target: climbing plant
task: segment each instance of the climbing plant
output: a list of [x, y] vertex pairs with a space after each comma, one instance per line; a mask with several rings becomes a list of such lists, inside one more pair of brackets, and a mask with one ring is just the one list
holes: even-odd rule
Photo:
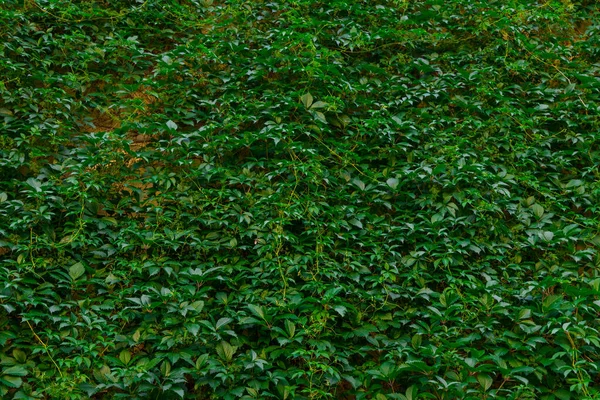
[[599, 396], [600, 231], [600, 84], [598, 3], [592, 1], [448, 0], [311, 1], [125, 0], [25, 0], [0, 3], [0, 395], [3, 399], [183, 399], [591, 399]]

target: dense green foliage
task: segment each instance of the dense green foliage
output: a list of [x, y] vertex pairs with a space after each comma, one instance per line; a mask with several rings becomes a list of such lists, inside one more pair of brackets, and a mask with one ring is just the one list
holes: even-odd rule
[[596, 2], [489, 0], [270, 1], [154, 0], [25, 0], [0, 4], [0, 357], [0, 397], [8, 399], [211, 399], [481, 399], [600, 399], [600, 255], [600, 144], [600, 17]]

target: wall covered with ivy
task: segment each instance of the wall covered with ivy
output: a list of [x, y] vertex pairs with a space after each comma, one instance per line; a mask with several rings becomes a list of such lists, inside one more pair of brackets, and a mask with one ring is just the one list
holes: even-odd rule
[[168, 0], [30, 0], [0, 3], [0, 395], [2, 399], [526, 399], [600, 399], [600, 272], [600, 62], [600, 17], [596, 1], [444, 0], [312, 1]]

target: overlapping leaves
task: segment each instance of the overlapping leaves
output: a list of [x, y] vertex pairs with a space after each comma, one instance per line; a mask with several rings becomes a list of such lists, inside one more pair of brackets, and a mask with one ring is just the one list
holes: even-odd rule
[[446, 1], [319, 2], [107, 1], [103, 2], [49, 0], [2, 4], [0, 178], [0, 306], [0, 392], [3, 398], [354, 398], [399, 399], [512, 398], [574, 399], [598, 397], [599, 227], [598, 10], [594, 2]]

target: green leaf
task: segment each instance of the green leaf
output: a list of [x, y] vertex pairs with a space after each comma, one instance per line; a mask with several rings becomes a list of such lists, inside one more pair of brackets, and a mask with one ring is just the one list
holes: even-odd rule
[[170, 119], [166, 124], [169, 129], [174, 130], [174, 131], [178, 129], [178, 125], [172, 121]]
[[414, 334], [411, 340], [412, 347], [415, 349], [417, 349], [421, 346], [422, 342], [422, 335], [418, 334]]
[[302, 95], [300, 99], [305, 108], [309, 109], [311, 106], [313, 102], [313, 96], [309, 93], [305, 93], [307, 94]]
[[575, 89], [576, 85], [577, 84], [572, 83], [568, 85], [567, 85], [564, 91], [566, 95], [570, 93]]
[[70, 267], [69, 270], [69, 275], [74, 282], [76, 280], [80, 277], [85, 273], [85, 268], [81, 262], [78, 262]]
[[2, 385], [12, 388], [20, 388], [23, 382], [21, 378], [17, 376], [2, 375], [1, 377], [0, 375], [0, 388]]
[[545, 241], [549, 242], [550, 241], [554, 238], [554, 233], [550, 231], [544, 231], [542, 232], [541, 233], [541, 238]]
[[217, 232], [209, 232], [205, 237], [206, 240], [214, 240], [212, 241], [219, 239], [221, 236], [221, 234]]
[[393, 377], [394, 372], [396, 372], [396, 362], [386, 361], [380, 366], [380, 370], [381, 374], [384, 378], [389, 379]]
[[131, 360], [131, 353], [127, 350], [122, 350], [119, 355], [119, 359], [124, 365], [128, 365]]
[[340, 316], [344, 317], [347, 311], [347, 308], [342, 305], [334, 305], [333, 308]]
[[570, 400], [572, 399], [571, 392], [565, 389], [559, 389], [555, 391], [554, 394], [559, 400]]
[[477, 376], [477, 380], [480, 384], [484, 391], [488, 391], [489, 389], [492, 385], [493, 381], [491, 377], [489, 375], [485, 374], [478, 374]]
[[223, 341], [218, 344], [217, 343], [216, 349], [217, 353], [221, 359], [228, 362], [232, 361], [234, 355], [237, 349], [237, 347], [230, 345], [227, 341]]
[[312, 109], [323, 108], [328, 106], [328, 104], [322, 101], [316, 101], [318, 102], [314, 102], [310, 107]]
[[541, 218], [543, 215], [545, 211], [543, 207], [540, 205], [536, 203], [531, 206], [531, 208], [535, 215], [539, 218]]
[[395, 189], [397, 188], [399, 184], [399, 180], [395, 178], [388, 178], [386, 182], [389, 187], [393, 189]]
[[288, 334], [288, 336], [290, 339], [294, 337], [296, 329], [295, 324], [289, 320], [285, 320], [284, 324], [286, 333]]
[[519, 313], [519, 318], [520, 320], [527, 319], [531, 318], [531, 310], [529, 309], [521, 309]]
[[316, 119], [324, 123], [327, 123], [327, 120], [325, 116], [322, 112], [317, 111], [313, 112], [313, 113]]
[[363, 227], [363, 225], [360, 220], [353, 218], [355, 219], [351, 219], [348, 223], [357, 227], [360, 229], [364, 228]]
[[33, 188], [36, 192], [40, 192], [42, 191], [41, 188], [42, 185], [40, 181], [34, 178], [28, 178], [26, 182], [29, 186]]
[[2, 304], [2, 306], [5, 310], [7, 314], [9, 314], [13, 313], [16, 309], [13, 305], [9, 304]]
[[190, 306], [198, 313], [202, 312], [205, 303], [202, 301], [194, 301]]
[[110, 217], [103, 217], [102, 220], [114, 226], [118, 225], [118, 221], [114, 218]]
[[542, 303], [542, 310], [545, 312], [550, 311], [548, 310], [554, 309], [558, 306], [563, 298], [561, 295], [549, 295], [544, 298], [544, 299]]
[[441, 213], [435, 213], [431, 218], [431, 223], [433, 224], [438, 222], [443, 221], [444, 217]]
[[338, 115], [338, 120], [342, 126], [344, 128], [348, 126], [351, 122], [351, 120], [349, 116], [345, 115], [340, 115], [339, 117]]
[[111, 372], [110, 367], [106, 366], [108, 365], [104, 365], [99, 369], [94, 369], [93, 372], [94, 377], [96, 381], [102, 383], [107, 381], [109, 376]]
[[6, 375], [17, 376], [26, 376], [28, 373], [26, 369], [24, 367], [20, 366], [13, 366], [2, 370], [2, 374]]
[[200, 325], [198, 324], [191, 323], [188, 323], [184, 324], [184, 326], [193, 336], [197, 336], [199, 332], [200, 328]]
[[351, 182], [353, 183], [360, 189], [363, 191], [364, 191], [366, 187], [365, 183], [358, 179], [355, 179]]
[[219, 329], [233, 321], [233, 319], [228, 317], [223, 317], [218, 320], [215, 326], [215, 330], [219, 330]]
[[18, 349], [14, 349], [12, 352], [12, 354], [16, 361], [20, 363], [25, 363], [27, 359], [26, 353], [23, 351]]
[[171, 363], [167, 361], [163, 361], [160, 367], [160, 371], [161, 373], [164, 377], [168, 377], [171, 373], [171, 369], [172, 369]]
[[413, 400], [417, 398], [417, 390], [416, 386], [413, 385], [408, 388], [405, 393], [405, 396], [407, 400]]
[[251, 304], [250, 303], [247, 307], [253, 314], [264, 320], [265, 318], [265, 312], [263, 307]]

